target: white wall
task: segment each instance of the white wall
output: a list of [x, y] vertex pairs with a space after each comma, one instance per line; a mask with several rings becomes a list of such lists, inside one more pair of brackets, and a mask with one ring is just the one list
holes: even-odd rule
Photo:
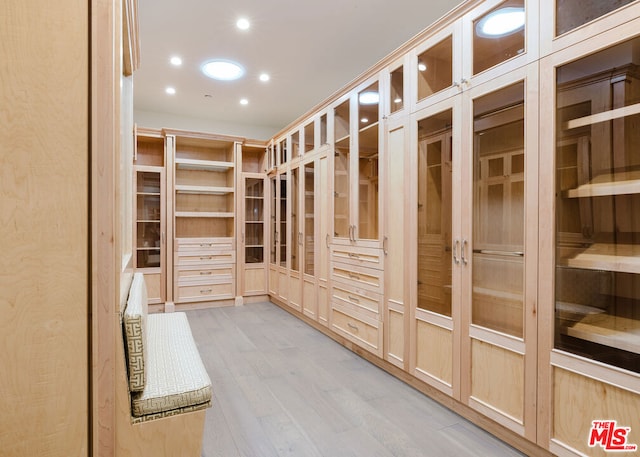
[[186, 117], [165, 113], [147, 111], [134, 109], [134, 120], [138, 126], [149, 128], [167, 128], [180, 129], [201, 132], [231, 135], [244, 137], [249, 139], [264, 140], [268, 140], [283, 127], [253, 126], [242, 124], [226, 123], [222, 121], [215, 121], [206, 119]]

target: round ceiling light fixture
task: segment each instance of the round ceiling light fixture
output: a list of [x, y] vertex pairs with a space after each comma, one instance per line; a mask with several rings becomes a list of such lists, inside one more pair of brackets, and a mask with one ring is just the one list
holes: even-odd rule
[[259, 76], [259, 80], [263, 82], [267, 82], [271, 79], [270, 78], [269, 74], [265, 73], [261, 73]]
[[374, 91], [367, 91], [359, 94], [359, 103], [363, 105], [374, 105], [379, 103], [379, 93]]
[[504, 36], [522, 30], [525, 24], [525, 12], [523, 7], [505, 7], [494, 11], [482, 18], [476, 25], [476, 33], [480, 36], [486, 38], [494, 38]]
[[216, 80], [227, 81], [231, 81], [236, 80], [244, 76], [245, 72], [244, 68], [235, 62], [221, 59], [206, 61], [201, 67], [202, 72], [208, 77]]
[[174, 56], [170, 58], [170, 63], [175, 66], [181, 66], [182, 64], [182, 60], [181, 58], [177, 56]]
[[244, 30], [246, 30], [250, 28], [250, 23], [248, 19], [244, 18], [239, 18], [236, 23], [236, 25], [239, 29]]
[[248, 105], [249, 101], [247, 100], [249, 99], [244, 98], [240, 99], [240, 104], [243, 105]]
[[167, 93], [169, 95], [175, 95], [176, 93], [176, 89], [173, 87], [166, 87], [165, 89], [165, 93]]

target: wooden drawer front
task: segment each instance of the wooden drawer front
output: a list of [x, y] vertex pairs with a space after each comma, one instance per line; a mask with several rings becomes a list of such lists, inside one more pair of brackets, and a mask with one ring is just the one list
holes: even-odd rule
[[383, 290], [383, 271], [379, 270], [339, 263], [332, 263], [332, 280], [351, 285], [351, 288], [363, 288], [370, 291], [382, 294]]
[[176, 258], [178, 268], [190, 266], [197, 266], [203, 268], [202, 266], [207, 265], [232, 264], [235, 262], [235, 251], [206, 251], [208, 252], [196, 253], [188, 253], [178, 252]]
[[355, 317], [347, 312], [342, 307], [333, 307], [331, 311], [331, 326], [333, 330], [362, 347], [377, 355], [382, 356], [382, 332], [382, 323], [375, 321], [366, 322], [361, 318]]
[[373, 292], [360, 288], [337, 282], [334, 282], [332, 289], [332, 302], [348, 306], [352, 308], [368, 314], [373, 318], [377, 318], [381, 311], [382, 299], [382, 295], [378, 293]]
[[233, 281], [223, 283], [192, 285], [180, 285], [178, 288], [178, 302], [193, 301], [213, 300], [217, 299], [230, 298], [234, 297], [234, 286]]
[[178, 280], [180, 284], [188, 282], [211, 282], [211, 280], [217, 280], [215, 281], [224, 280], [231, 281], [235, 275], [235, 267], [230, 265], [220, 266], [209, 266], [211, 265], [200, 268], [196, 267], [182, 267], [177, 270]]
[[176, 238], [175, 251], [181, 252], [188, 253], [186, 252], [199, 253], [212, 250], [215, 251], [233, 251], [235, 247], [233, 238]]
[[381, 249], [369, 248], [354, 246], [333, 246], [331, 252], [331, 259], [332, 261], [382, 270], [383, 268], [383, 254]]

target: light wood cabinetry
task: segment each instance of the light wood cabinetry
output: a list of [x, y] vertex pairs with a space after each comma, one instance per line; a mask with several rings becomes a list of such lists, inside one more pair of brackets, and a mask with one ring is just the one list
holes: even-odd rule
[[268, 185], [265, 174], [266, 170], [266, 145], [258, 144], [253, 145], [245, 143], [241, 148], [241, 157], [237, 158], [241, 165], [238, 178], [240, 193], [238, 200], [238, 237], [240, 241], [237, 254], [239, 275], [237, 297], [263, 295], [267, 294], [267, 239], [269, 215]]
[[136, 129], [133, 174], [133, 188], [134, 232], [133, 236], [134, 252], [134, 266], [136, 270], [144, 273], [148, 290], [149, 304], [153, 306], [162, 304], [167, 300], [166, 287], [166, 277], [170, 272], [167, 268], [166, 245], [167, 236], [166, 229], [167, 218], [166, 209], [166, 201], [165, 142], [161, 130]]
[[165, 130], [169, 144], [173, 144], [171, 166], [173, 187], [172, 191], [174, 272], [173, 281], [174, 300], [176, 304], [183, 304], [236, 299], [236, 155], [240, 140], [236, 138], [190, 132]]

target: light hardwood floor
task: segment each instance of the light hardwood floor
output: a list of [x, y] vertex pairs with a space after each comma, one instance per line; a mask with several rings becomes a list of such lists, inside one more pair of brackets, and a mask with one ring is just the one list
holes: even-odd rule
[[203, 457], [318, 456], [337, 457], [442, 456], [523, 456], [519, 452], [395, 378], [366, 361], [271, 303], [261, 303], [235, 307], [191, 311], [187, 313], [193, 333], [213, 384], [214, 406], [207, 411], [202, 452]]

